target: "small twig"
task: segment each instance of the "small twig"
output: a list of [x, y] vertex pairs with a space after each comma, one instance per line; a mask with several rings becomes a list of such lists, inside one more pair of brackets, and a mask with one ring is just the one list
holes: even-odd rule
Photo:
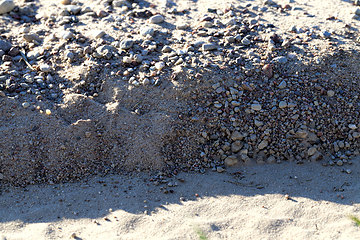
[[22, 58], [26, 64], [31, 70], [36, 71], [28, 61], [25, 55], [21, 50], [20, 53], [22, 57]]

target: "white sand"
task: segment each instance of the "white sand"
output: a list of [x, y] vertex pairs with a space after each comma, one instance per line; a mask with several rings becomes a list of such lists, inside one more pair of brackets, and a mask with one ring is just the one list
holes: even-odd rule
[[[349, 219], [349, 215], [360, 216], [360, 163], [357, 159], [353, 165], [344, 167], [323, 167], [317, 163], [300, 166], [287, 163], [276, 165], [252, 166], [229, 170], [233, 173], [240, 170], [241, 174], [222, 173], [190, 174], [179, 175], [186, 180], [183, 184], [177, 180], [178, 186], [170, 188], [175, 193], [163, 194], [159, 188], [166, 185], [155, 186], [145, 181], [149, 177], [143, 174], [135, 176], [111, 176], [93, 179], [88, 182], [48, 186], [29, 186], [26, 191], [22, 189], [12, 189], [0, 195], [0, 231], [6, 239], [70, 239], [73, 233], [80, 239], [200, 239], [199, 230], [210, 239], [360, 239], [360, 229]], [[340, 171], [344, 168], [352, 169], [351, 175]], [[342, 186], [343, 192], [334, 191]], [[188, 201], [181, 201], [179, 197], [184, 197]], [[290, 198], [286, 199], [286, 193]]]

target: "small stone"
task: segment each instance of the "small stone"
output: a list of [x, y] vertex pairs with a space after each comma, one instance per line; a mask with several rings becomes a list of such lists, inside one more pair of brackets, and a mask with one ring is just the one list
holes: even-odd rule
[[158, 62], [156, 63], [155, 64], [155, 68], [160, 71], [165, 67], [165, 63], [163, 62]]
[[260, 111], [262, 108], [261, 104], [257, 103], [253, 103], [255, 104], [251, 104], [251, 109], [255, 111]]
[[42, 64], [39, 66], [40, 70], [40, 71], [45, 72], [50, 72], [51, 71], [51, 67], [47, 64]]
[[225, 166], [230, 167], [236, 165], [238, 162], [238, 160], [236, 156], [234, 155], [230, 155], [232, 156], [229, 156], [225, 159], [224, 164], [225, 162]]
[[352, 130], [358, 129], [356, 128], [358, 127], [354, 124], [349, 124], [348, 127]]
[[101, 30], [94, 30], [92, 31], [91, 31], [90, 35], [94, 38], [96, 39], [101, 38], [105, 35], [105, 31]]
[[4, 176], [1, 172], [0, 174], [0, 180], [3, 180], [4, 178]]
[[61, 0], [60, 3], [64, 5], [68, 5], [71, 4], [71, 0]]
[[52, 113], [50, 109], [46, 109], [45, 112], [46, 115], [51, 115], [51, 113]]
[[260, 142], [258, 146], [258, 149], [261, 150], [267, 147], [268, 145], [268, 141], [266, 140], [264, 140]]
[[225, 171], [225, 169], [224, 168], [219, 166], [219, 167], [216, 168], [216, 171], [219, 173], [221, 173]]
[[27, 42], [31, 42], [35, 41], [39, 42], [41, 41], [40, 37], [36, 34], [24, 34], [23, 37]]
[[242, 44], [247, 46], [251, 44], [251, 40], [245, 37], [245, 39], [244, 37], [241, 41]]
[[267, 64], [263, 66], [262, 70], [263, 74], [269, 78], [272, 78], [273, 76], [273, 68], [272, 64]]
[[327, 31], [322, 31], [322, 33], [321, 33], [324, 38], [330, 38], [331, 37], [331, 33]]
[[140, 34], [143, 36], [148, 36], [146, 35], [154, 36], [155, 32], [156, 31], [152, 28], [150, 27], [144, 27], [140, 29]]
[[244, 139], [244, 135], [237, 131], [234, 131], [231, 136], [231, 138], [233, 141], [242, 140]]
[[327, 92], [327, 96], [332, 97], [336, 94], [335, 93], [333, 90], [328, 90]]
[[23, 108], [25, 109], [29, 107], [30, 107], [30, 103], [26, 102], [23, 102], [22, 105]]
[[231, 146], [231, 150], [233, 153], [237, 153], [238, 152], [242, 149], [244, 144], [240, 141], [236, 141], [232, 143]]
[[312, 148], [309, 148], [307, 152], [308, 156], [313, 156], [317, 151], [318, 150], [314, 147], [310, 147]]
[[63, 32], [63, 33], [61, 37], [65, 40], [69, 40], [73, 38], [74, 36], [74, 34], [70, 31], [67, 31]]
[[335, 163], [339, 166], [342, 166], [343, 165], [343, 161], [341, 160], [339, 160]]
[[163, 47], [162, 50], [163, 53], [170, 53], [172, 50], [173, 49], [169, 46], [167, 45]]
[[285, 101], [280, 101], [278, 106], [279, 106], [280, 109], [286, 108], [287, 106], [287, 102]]
[[287, 61], [288, 61], [286, 57], [282, 56], [281, 56], [274, 58], [273, 61], [278, 63], [283, 64], [287, 63]]
[[153, 16], [149, 19], [150, 24], [151, 23], [154, 24], [158, 24], [164, 22], [164, 17], [162, 15], [158, 14]]
[[6, 94], [2, 91], [0, 89], [0, 97], [6, 97]]
[[0, 41], [0, 50], [4, 51], [5, 52], [9, 51], [11, 49], [12, 45], [12, 44], [7, 41], [1, 40]]
[[67, 7], [66, 5], [66, 10], [71, 14], [76, 15], [80, 13], [81, 9], [81, 7], [74, 5], [68, 5]]
[[2, 14], [7, 13], [11, 11], [15, 8], [15, 4], [13, 0], [3, 0], [1, 1], [0, 2], [0, 14]]
[[210, 43], [205, 43], [204, 45], [203, 43], [202, 50], [205, 51], [210, 51], [218, 49], [216, 48], [218, 47], [214, 44]]
[[294, 137], [300, 139], [304, 139], [308, 137], [309, 133], [305, 130], [299, 130], [295, 133]]
[[120, 42], [120, 48], [126, 50], [130, 49], [131, 48], [132, 48], [134, 42], [132, 42], [134, 41], [130, 39], [126, 39]]
[[283, 80], [283, 82], [282, 80], [278, 86], [279, 89], [283, 89], [286, 88], [287, 84], [286, 81]]

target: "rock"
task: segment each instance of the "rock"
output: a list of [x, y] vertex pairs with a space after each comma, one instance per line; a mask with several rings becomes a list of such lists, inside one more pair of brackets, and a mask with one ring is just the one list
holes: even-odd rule
[[310, 148], [309, 148], [307, 152], [308, 156], [313, 156], [317, 151], [316, 147], [312, 147]]
[[41, 41], [40, 37], [36, 34], [24, 34], [23, 37], [25, 40], [25, 41], [30, 42], [36, 41], [39, 42]]
[[146, 35], [154, 36], [155, 32], [156, 31], [152, 28], [150, 27], [144, 27], [140, 29], [140, 34], [143, 36], [148, 36]]
[[348, 127], [352, 130], [358, 129], [356, 128], [358, 127], [354, 124], [349, 124]]
[[9, 51], [11, 49], [12, 45], [12, 44], [7, 41], [3, 40], [0, 40], [0, 50], [3, 50], [5, 52]]
[[300, 139], [304, 139], [308, 137], [308, 132], [305, 130], [299, 130], [295, 133], [294, 137]]
[[13, 0], [3, 0], [1, 1], [0, 2], [0, 14], [2, 14], [7, 13], [11, 11], [15, 8], [15, 4]]
[[23, 102], [22, 105], [23, 108], [25, 109], [29, 107], [30, 107], [30, 103], [26, 102]]
[[162, 15], [158, 14], [153, 16], [149, 19], [150, 24], [151, 23], [154, 24], [158, 24], [164, 22], [164, 17]]
[[316, 152], [310, 157], [310, 161], [314, 162], [322, 158], [322, 154], [318, 151], [316, 149]]
[[339, 160], [335, 163], [339, 166], [342, 166], [343, 165], [343, 161], [341, 160]]
[[73, 38], [74, 36], [74, 34], [70, 31], [66, 31], [64, 32], [63, 32], [61, 37], [65, 40], [69, 40]]
[[251, 104], [251, 109], [255, 111], [260, 111], [262, 108], [261, 104], [257, 103], [253, 103], [255, 104]]
[[261, 150], [267, 147], [268, 145], [268, 141], [267, 140], [263, 140], [259, 143], [258, 148], [260, 150]]
[[218, 49], [216, 48], [218, 47], [214, 44], [210, 43], [206, 43], [202, 45], [202, 50], [205, 51], [210, 51]]
[[1, 172], [0, 174], [0, 180], [3, 180], [4, 178], [4, 176]]
[[81, 8], [80, 6], [72, 5], [68, 5], [67, 4], [66, 9], [70, 14], [76, 15], [80, 13], [81, 9]]
[[236, 165], [238, 162], [238, 160], [236, 156], [234, 155], [230, 155], [232, 156], [229, 156], [225, 159], [224, 164], [225, 162], [225, 166], [230, 167]]
[[113, 55], [114, 48], [112, 46], [108, 45], [105, 45], [101, 46], [96, 49], [96, 53], [101, 57], [103, 57], [107, 59], [110, 59]]
[[332, 97], [336, 94], [335, 93], [333, 90], [328, 90], [327, 92], [327, 96]]
[[232, 143], [231, 146], [231, 150], [234, 154], [235, 153], [239, 152], [242, 148], [243, 147], [243, 143], [240, 141], [236, 141]]
[[251, 44], [251, 40], [246, 37], [242, 39], [241, 42], [242, 44], [247, 46]]
[[45, 72], [50, 72], [51, 71], [51, 67], [47, 64], [42, 64], [39, 66], [40, 70], [40, 71]]
[[288, 61], [286, 57], [282, 56], [278, 56], [280, 57], [276, 57], [273, 59], [273, 63], [274, 62], [282, 64], [288, 63], [286, 62]]
[[131, 48], [132, 48], [134, 41], [130, 39], [124, 39], [124, 40], [120, 42], [120, 48], [126, 50], [130, 49]]
[[287, 84], [286, 81], [283, 80], [283, 82], [282, 80], [278, 86], [279, 89], [283, 89], [286, 88]]
[[168, 53], [172, 52], [172, 48], [170, 46], [166, 45], [162, 48], [162, 52], [164, 53]]
[[269, 78], [272, 78], [273, 76], [273, 68], [272, 64], [267, 64], [263, 66], [262, 70], [263, 74]]
[[105, 31], [101, 30], [92, 30], [90, 33], [91, 37], [96, 39], [101, 38], [106, 34]]
[[163, 62], [156, 62], [158, 63], [154, 63], [156, 64], [154, 65], [156, 69], [160, 71], [165, 67], [165, 63]]
[[244, 135], [237, 131], [234, 131], [231, 136], [231, 138], [233, 141], [242, 140], [244, 139]]
[[219, 173], [221, 173], [225, 171], [225, 169], [224, 168], [219, 166], [219, 167], [216, 168], [216, 171]]
[[279, 106], [280, 109], [283, 109], [287, 107], [287, 102], [285, 101], [280, 101], [278, 106]]

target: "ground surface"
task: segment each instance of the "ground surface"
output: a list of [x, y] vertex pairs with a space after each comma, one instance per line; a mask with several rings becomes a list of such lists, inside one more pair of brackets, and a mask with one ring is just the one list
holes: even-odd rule
[[359, 228], [349, 219], [349, 215], [360, 216], [359, 156], [360, 138], [359, 70], [359, 17], [355, 14], [357, 7], [350, 1], [331, 0], [281, 1], [218, 1], [208, 0], [186, 1], [41, 1], [18, 1], [11, 12], [0, 15], [1, 48], [0, 83], [0, 233], [7, 239], [57, 239], [61, 238], [90, 239], [197, 239], [204, 235], [211, 239], [359, 239]]

